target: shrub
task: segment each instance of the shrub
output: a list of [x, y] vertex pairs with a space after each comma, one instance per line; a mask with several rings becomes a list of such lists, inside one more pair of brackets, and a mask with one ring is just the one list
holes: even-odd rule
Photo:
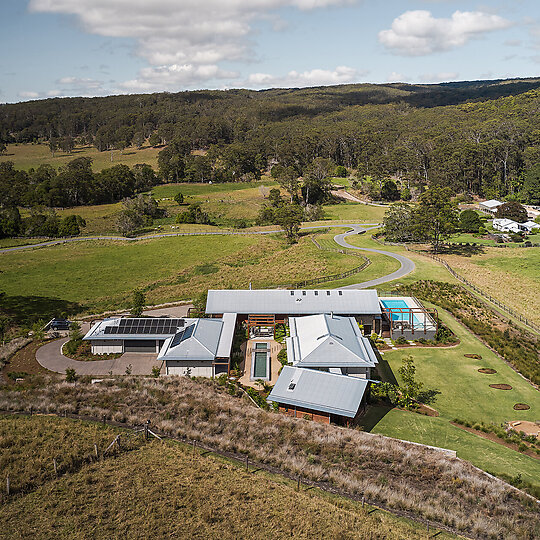
[[403, 336], [399, 336], [394, 342], [399, 345], [406, 345], [408, 344], [408, 340]]
[[71, 368], [66, 368], [65, 373], [66, 371], [66, 375], [65, 379], [67, 383], [75, 382], [77, 379], [77, 377], [75, 369]]
[[159, 366], [153, 366], [151, 371], [154, 378], [158, 378], [160, 376], [160, 372], [161, 370]]

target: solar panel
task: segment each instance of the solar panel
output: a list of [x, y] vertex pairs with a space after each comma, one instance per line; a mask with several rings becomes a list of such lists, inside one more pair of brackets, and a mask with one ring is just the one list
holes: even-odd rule
[[195, 324], [189, 326], [183, 330], [180, 331], [176, 334], [171, 342], [170, 347], [174, 347], [178, 345], [185, 340], [186, 340], [191, 337], [195, 328]]

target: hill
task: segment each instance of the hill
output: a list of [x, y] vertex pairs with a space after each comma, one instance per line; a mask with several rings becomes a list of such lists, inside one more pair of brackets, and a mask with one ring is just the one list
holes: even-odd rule
[[137, 425], [149, 420], [156, 430], [186, 440], [196, 440], [219, 451], [242, 457], [247, 455], [252, 461], [278, 468], [295, 478], [300, 475], [307, 480], [315, 481], [341, 492], [358, 496], [364, 494], [367, 499], [391, 509], [429, 519], [471, 536], [480, 537], [531, 538], [538, 535], [540, 525], [536, 503], [497, 479], [487, 476], [466, 462], [450, 458], [442, 453], [372, 434], [295, 419], [254, 408], [240, 399], [237, 389], [225, 381], [197, 380], [182, 377], [164, 379], [118, 378], [95, 384], [82, 380], [75, 384], [47, 382], [24, 391], [5, 389], [1, 394], [0, 409], [27, 410], [32, 406], [35, 411], [77, 413]]

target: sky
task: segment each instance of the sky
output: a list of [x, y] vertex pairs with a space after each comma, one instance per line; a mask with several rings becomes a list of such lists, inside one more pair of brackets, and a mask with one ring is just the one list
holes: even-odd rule
[[453, 0], [0, 0], [2, 8], [0, 22], [0, 102], [15, 102], [59, 96], [88, 96], [202, 89], [297, 87], [367, 82], [374, 83], [401, 82], [420, 83], [538, 76], [540, 69], [540, 0], [482, 0], [478, 2]]

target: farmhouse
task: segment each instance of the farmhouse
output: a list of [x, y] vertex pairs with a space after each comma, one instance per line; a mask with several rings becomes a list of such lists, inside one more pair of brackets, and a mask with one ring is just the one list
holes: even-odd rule
[[480, 202], [478, 206], [479, 210], [486, 214], [493, 216], [496, 214], [498, 207], [504, 204], [500, 201], [496, 200], [488, 200], [486, 201]]
[[367, 389], [369, 382], [365, 379], [303, 368], [284, 366], [279, 378], [268, 397], [267, 401], [277, 403], [280, 411], [290, 416], [309, 419], [323, 423], [350, 424], [362, 411], [362, 406], [365, 402]]
[[221, 319], [196, 319], [150, 318], [112, 318], [106, 319], [92, 326], [83, 339], [91, 343], [92, 353], [97, 354], [135, 352], [157, 355], [158, 364], [165, 366], [165, 373], [210, 377], [228, 372], [233, 336], [236, 323], [236, 314], [225, 314]]
[[358, 324], [354, 318], [325, 314], [302, 317], [289, 317], [290, 336], [286, 340], [288, 361], [294, 366], [300, 368], [308, 368], [367, 379], [370, 378], [371, 370], [378, 362], [369, 340], [363, 336]]

